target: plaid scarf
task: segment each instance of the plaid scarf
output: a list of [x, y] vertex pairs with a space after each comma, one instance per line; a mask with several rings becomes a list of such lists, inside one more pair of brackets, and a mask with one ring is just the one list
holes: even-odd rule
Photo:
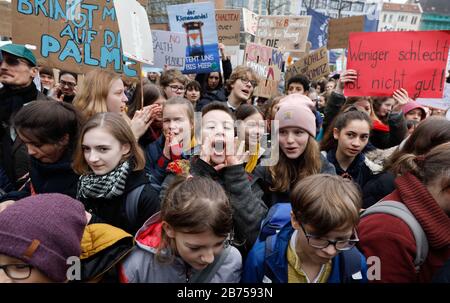
[[107, 174], [98, 176], [99, 175], [92, 174], [80, 176], [77, 197], [77, 199], [82, 198], [101, 198], [110, 199], [122, 195], [124, 191], [127, 177], [130, 169], [130, 165], [128, 161], [126, 161], [119, 165], [112, 171]]

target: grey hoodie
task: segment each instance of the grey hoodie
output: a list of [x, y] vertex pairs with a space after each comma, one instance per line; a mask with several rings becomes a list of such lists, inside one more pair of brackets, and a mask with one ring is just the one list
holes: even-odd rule
[[[190, 267], [179, 257], [175, 257], [172, 263], [161, 263], [156, 258], [157, 244], [161, 239], [160, 226], [161, 228], [160, 212], [150, 217], [137, 233], [135, 238], [137, 245], [133, 251], [128, 256], [121, 265], [121, 282], [128, 283], [187, 283], [195, 272], [192, 268], [191, 274], [188, 274]], [[214, 275], [209, 283], [238, 283], [241, 277], [242, 261], [241, 255], [235, 247], [230, 247], [232, 248], [222, 264]], [[151, 246], [149, 243], [156, 246]]]

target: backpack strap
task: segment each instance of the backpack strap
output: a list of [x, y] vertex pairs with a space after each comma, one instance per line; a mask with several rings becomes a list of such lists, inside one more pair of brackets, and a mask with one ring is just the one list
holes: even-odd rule
[[209, 283], [212, 279], [213, 277], [219, 269], [223, 264], [225, 260], [228, 256], [231, 250], [231, 245], [228, 245], [222, 252], [219, 257], [214, 259], [213, 263], [211, 264], [203, 270], [192, 275], [191, 280], [190, 278], [189, 283]]
[[416, 255], [414, 260], [414, 264], [418, 273], [420, 267], [424, 262], [427, 257], [428, 253], [429, 247], [426, 235], [423, 229], [420, 224], [408, 208], [402, 203], [395, 201], [383, 201], [377, 203], [365, 210], [361, 216], [361, 218], [365, 217], [372, 214], [382, 213], [391, 215], [399, 218], [405, 222], [411, 230], [414, 236], [416, 244]]
[[131, 225], [136, 223], [138, 219], [138, 209], [139, 199], [142, 192], [146, 184], [143, 184], [135, 188], [127, 194], [125, 206], [126, 215], [128, 220]]
[[360, 254], [357, 249], [353, 248], [346, 251], [342, 251], [339, 255], [339, 259], [340, 277], [342, 283], [359, 283], [363, 281], [361, 270], [362, 270], [361, 265], [361, 258]]
[[265, 239], [264, 243], [265, 243], [264, 262], [264, 276], [272, 280], [273, 278], [271, 277], [273, 277], [271, 269], [269, 268], [266, 262], [266, 258], [272, 253], [275, 245], [276, 239], [277, 234], [273, 234], [275, 235], [270, 235]]

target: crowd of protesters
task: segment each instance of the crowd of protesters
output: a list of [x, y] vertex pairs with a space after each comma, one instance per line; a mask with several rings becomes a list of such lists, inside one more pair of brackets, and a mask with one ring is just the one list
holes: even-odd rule
[[[1, 47], [0, 94], [0, 282], [104, 282], [143, 283], [148, 282], [259, 283], [450, 282], [450, 123], [443, 110], [423, 106], [410, 98], [404, 89], [395, 90], [390, 97], [364, 96], [344, 97], [344, 84], [356, 81], [358, 76], [355, 70], [345, 70], [330, 78], [312, 82], [303, 74], [286, 80], [285, 91], [268, 100], [253, 95], [259, 83], [257, 74], [249, 67], [239, 66], [233, 68], [221, 45], [222, 70], [189, 77], [174, 69], [152, 70], [144, 80], [137, 82], [106, 70], [93, 70], [82, 77], [67, 71], [60, 71], [57, 79], [52, 68], [38, 66], [34, 54], [23, 45], [9, 44]], [[68, 273], [71, 256], [80, 259], [80, 274], [70, 279]], [[379, 263], [372, 275], [368, 261], [372, 256]], [[39, 90], [33, 80], [38, 74], [41, 82]], [[278, 229], [271, 223], [282, 221]]]

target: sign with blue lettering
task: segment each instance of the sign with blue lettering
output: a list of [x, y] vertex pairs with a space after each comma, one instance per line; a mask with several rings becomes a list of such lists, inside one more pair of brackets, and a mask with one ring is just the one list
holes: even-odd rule
[[94, 68], [102, 68], [111, 69], [117, 72], [122, 72], [126, 75], [132, 77], [137, 76], [138, 65], [132, 60], [125, 57], [122, 52], [120, 34], [118, 28], [113, 2], [109, 0], [99, 1], [87, 0], [49, 0], [45, 1], [39, 0], [12, 0], [12, 36], [15, 43], [36, 45], [37, 49], [34, 53], [38, 60], [39, 64], [64, 70], [68, 70], [79, 74], [85, 73]]
[[185, 67], [182, 73], [206, 73], [214, 71], [220, 71], [220, 59], [218, 49], [218, 40], [216, 28], [214, 5], [211, 1], [207, 3], [193, 3], [167, 6], [167, 10], [169, 18], [170, 30], [173, 32], [184, 32], [187, 45], [185, 55]]

